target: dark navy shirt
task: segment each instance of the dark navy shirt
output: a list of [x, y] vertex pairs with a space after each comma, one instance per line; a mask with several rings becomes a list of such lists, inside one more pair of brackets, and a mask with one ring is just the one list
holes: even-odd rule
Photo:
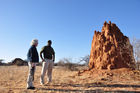
[[28, 62], [39, 62], [39, 58], [37, 50], [35, 46], [34, 45], [30, 47], [28, 51], [27, 58]]

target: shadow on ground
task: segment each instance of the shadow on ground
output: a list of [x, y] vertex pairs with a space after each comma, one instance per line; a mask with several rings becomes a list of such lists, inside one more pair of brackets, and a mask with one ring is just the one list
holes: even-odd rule
[[114, 91], [105, 91], [100, 89], [92, 90], [77, 90], [63, 89], [57, 89], [43, 88], [38, 88], [38, 90], [43, 90], [47, 92], [47, 91], [50, 92], [58, 92], [63, 93], [61, 92], [68, 93], [73, 93], [71, 92], [76, 93], [140, 93], [140, 90], [139, 92], [137, 91], [138, 92], [134, 91], [127, 91], [121, 90], [123, 91], [119, 90], [117, 91], [118, 90]]
[[[140, 91], [128, 91], [123, 89], [122, 91], [121, 88], [140, 88], [140, 85], [127, 85], [123, 84], [125, 85], [121, 84], [111, 84], [107, 85], [103, 84], [99, 83], [101, 84], [93, 83], [88, 83], [86, 84], [57, 84], [59, 85], [55, 84], [49, 85], [45, 85], [45, 87], [41, 88], [43, 87], [36, 88], [35, 91], [42, 91], [56, 93], [54, 92], [60, 93], [58, 92], [63, 93], [140, 93]], [[120, 88], [120, 90], [110, 91], [105, 91], [102, 89], [101, 90], [100, 88], [115, 88]], [[92, 88], [90, 87], [94, 88], [98, 88], [98, 89], [88, 90], [88, 88]], [[79, 89], [69, 89], [67, 87], [77, 88], [78, 87]], [[14, 90], [21, 90], [21, 88], [14, 88]], [[60, 87], [63, 87], [63, 89], [60, 89]], [[50, 86], [54, 88], [49, 88]], [[84, 89], [82, 89], [79, 88], [84, 88]], [[13, 89], [12, 87], [11, 91]], [[83, 90], [85, 89], [87, 89], [86, 90]], [[24, 88], [23, 90], [25, 90]]]
[[[121, 88], [119, 89], [124, 88], [140, 88], [140, 85], [127, 85], [123, 84], [125, 85], [121, 84], [111, 84], [107, 85], [103, 84], [89, 83], [85, 84], [65, 84], [55, 85], [51, 85], [51, 86], [56, 87], [54, 88], [61, 87], [66, 87], [64, 88], [68, 87], [72, 87], [75, 88], [73, 87], [77, 88], [75, 87], [83, 88], [81, 87], [87, 88], [91, 88], [91, 87], [95, 88], [93, 87], [104, 88], [108, 88], [106, 87], [111, 88]], [[87, 90], [73, 89], [75, 90], [67, 89], [59, 89], [45, 88], [37, 88], [38, 90], [42, 90], [56, 92], [72, 92], [76, 93], [74, 92], [79, 93], [79, 92], [82, 93], [104, 93], [102, 92], [107, 93], [140, 93], [140, 90], [139, 92], [137, 91], [138, 92], [134, 91], [130, 91], [124, 90], [126, 91], [122, 90], [110, 91], [105, 91], [101, 89], [91, 90]], [[48, 86], [49, 88], [50, 85], [46, 85], [45, 84], [46, 88]]]
[[[84, 87], [88, 88], [93, 87], [110, 87], [114, 88], [112, 87], [119, 88], [131, 88], [129, 87], [134, 88], [132, 87], [136, 88], [140, 88], [140, 85], [134, 85], [120, 84], [104, 84], [100, 83], [96, 84], [98, 83], [94, 83], [80, 84], [68, 84], [62, 83], [64, 84], [56, 85], [55, 84], [53, 85], [50, 86], [58, 87], [61, 87], [59, 86], [64, 87]], [[45, 85], [45, 86], [49, 86], [51, 85]]]

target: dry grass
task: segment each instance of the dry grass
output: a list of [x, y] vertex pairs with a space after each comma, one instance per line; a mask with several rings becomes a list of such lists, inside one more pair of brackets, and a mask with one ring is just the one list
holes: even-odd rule
[[[117, 71], [112, 71], [113, 75], [113, 77], [110, 73], [108, 74], [104, 74], [104, 72], [103, 73], [97, 74], [98, 72], [95, 73], [95, 76], [94, 73], [96, 71], [91, 72], [87, 72], [78, 76], [78, 74], [77, 76], [78, 71], [74, 71], [66, 70], [65, 68], [61, 67], [55, 67], [53, 71], [53, 80], [51, 84], [46, 84], [45, 86], [41, 86], [39, 82], [40, 78], [41, 71], [41, 67], [38, 66], [36, 70], [35, 79], [34, 86], [35, 84], [36, 89], [34, 90], [27, 90], [26, 87], [26, 83], [28, 72], [28, 67], [26, 66], [16, 67], [18, 66], [0, 66], [0, 93], [58, 93], [65, 92], [72, 93], [70, 92], [83, 93], [97, 92], [110, 91], [140, 91], [140, 72], [138, 71], [136, 71], [132, 72], [132, 73], [136, 73], [135, 76], [131, 76], [131, 72], [129, 72], [130, 74], [123, 73], [119, 75], [115, 74], [114, 73], [117, 73]], [[105, 73], [109, 73], [107, 72], [105, 72]]]

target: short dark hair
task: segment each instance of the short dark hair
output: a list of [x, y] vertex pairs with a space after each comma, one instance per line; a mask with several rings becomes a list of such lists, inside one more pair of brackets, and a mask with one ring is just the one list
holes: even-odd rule
[[52, 41], [50, 40], [48, 40], [48, 44], [52, 44]]

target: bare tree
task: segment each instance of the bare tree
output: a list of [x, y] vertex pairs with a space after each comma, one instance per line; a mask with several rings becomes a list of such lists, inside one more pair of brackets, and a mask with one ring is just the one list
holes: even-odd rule
[[68, 63], [72, 63], [72, 60], [74, 59], [70, 58], [63, 58], [59, 60], [58, 63], [63, 64]]
[[140, 39], [138, 39], [134, 37], [132, 40], [132, 44], [133, 48], [134, 56], [136, 64], [136, 67], [138, 68], [135, 68], [139, 70], [140, 68]]
[[91, 56], [87, 55], [83, 57], [81, 57], [80, 62], [80, 63], [83, 62], [87, 67], [89, 62], [90, 57]]
[[134, 53], [134, 57], [136, 61], [137, 62], [135, 63], [140, 62], [140, 39], [133, 38], [132, 43]]
[[62, 58], [64, 59], [60, 59], [57, 64], [58, 66], [62, 66], [68, 69], [69, 70], [73, 71], [77, 71], [78, 69], [77, 68], [78, 64], [74, 63], [73, 64], [73, 59], [71, 58]]

